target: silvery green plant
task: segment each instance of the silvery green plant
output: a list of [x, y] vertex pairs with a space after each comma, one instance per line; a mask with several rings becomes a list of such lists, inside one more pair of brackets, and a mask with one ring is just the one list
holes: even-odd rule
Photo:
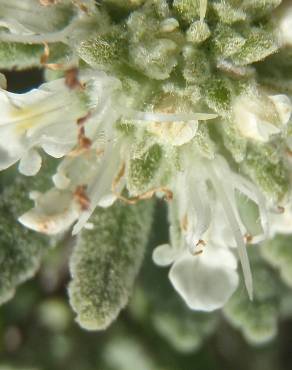
[[[284, 282], [291, 285], [289, 236], [283, 234], [292, 233], [291, 179], [292, 125], [292, 7], [289, 1], [273, 0], [213, 0], [106, 0], [102, 1], [80, 0], [0, 0], [0, 69], [44, 68], [46, 81], [38, 88], [22, 94], [7, 92], [5, 75], [0, 75], [0, 170], [16, 165], [21, 176], [12, 175], [11, 170], [3, 172], [1, 199], [1, 302], [11, 297], [16, 286], [34, 274], [45, 250], [72, 234], [76, 243], [70, 261], [72, 280], [69, 286], [70, 301], [81, 327], [91, 330], [105, 329], [127, 303], [142, 261], [153, 216], [153, 197], [165, 199], [168, 209], [169, 241], [153, 250], [153, 261], [160, 266], [169, 266], [169, 281], [190, 310], [210, 312], [223, 307], [226, 316], [235, 326], [242, 327], [246, 337], [257, 342], [274, 335], [278, 312], [275, 305], [268, 311], [272, 320], [270, 331], [253, 335], [257, 323], [256, 307], [279, 300], [277, 287], [266, 295], [261, 293], [260, 282], [265, 280], [257, 269], [266, 271], [266, 261], [281, 272]], [[247, 245], [264, 250], [254, 264], [249, 262]], [[247, 289], [243, 299], [238, 289], [240, 277]], [[30, 230], [47, 235], [44, 239]], [[248, 315], [245, 305], [252, 307]], [[264, 241], [262, 248], [255, 245]], [[27, 205], [32, 199], [34, 206]]]

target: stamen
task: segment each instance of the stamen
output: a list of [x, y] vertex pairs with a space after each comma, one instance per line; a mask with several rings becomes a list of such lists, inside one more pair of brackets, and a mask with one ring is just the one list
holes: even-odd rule
[[196, 244], [196, 246], [202, 246], [203, 247], [207, 245], [207, 244], [204, 240], [200, 239]]
[[134, 120], [140, 121], [161, 122], [163, 123], [168, 122], [193, 121], [200, 120], [208, 120], [216, 118], [218, 116], [217, 114], [201, 113], [176, 113], [170, 114], [166, 113], [146, 112], [136, 111], [132, 111], [128, 118]]
[[151, 199], [156, 192], [161, 192], [165, 193], [165, 199], [169, 201], [173, 199], [173, 192], [168, 189], [164, 187], [162, 187], [154, 188], [150, 190], [135, 197], [129, 198], [127, 198], [121, 195], [121, 193], [117, 191], [117, 187], [125, 173], [125, 169], [126, 167], [125, 163], [123, 163], [117, 175], [114, 179], [112, 183], [111, 190], [116, 197], [119, 199], [130, 205], [135, 205], [138, 201], [142, 200]]
[[76, 67], [72, 67], [74, 68], [68, 69], [65, 73], [65, 85], [70, 89], [84, 89], [84, 84], [81, 83], [78, 78], [79, 71], [78, 70]]
[[86, 193], [87, 186], [85, 185], [78, 185], [74, 193], [74, 197], [79, 204], [81, 208], [82, 211], [88, 210], [90, 206], [90, 201]]
[[212, 175], [212, 180], [214, 187], [218, 194], [220, 199], [227, 218], [233, 233], [235, 239], [237, 244], [239, 256], [243, 272], [246, 288], [250, 299], [253, 300], [253, 290], [252, 275], [245, 243], [238, 224], [237, 219], [231, 204], [225, 191], [217, 175], [216, 165], [210, 161], [209, 164], [210, 171]]
[[253, 236], [251, 234], [247, 233], [244, 235], [244, 237], [246, 244], [251, 244], [253, 241]]
[[67, 65], [60, 63], [48, 63], [48, 60], [50, 55], [50, 51], [49, 46], [47, 42], [43, 41], [42, 43], [44, 44], [44, 52], [41, 56], [40, 58], [40, 62], [44, 67], [49, 69], [52, 70], [58, 70], [56, 71], [69, 69], [67, 68], [70, 67], [69, 70], [73, 68], [68, 65]]
[[205, 183], [200, 182], [196, 183], [193, 183], [193, 187], [197, 186], [189, 196], [188, 196], [190, 204], [187, 207], [189, 214], [196, 214], [196, 223], [191, 227], [194, 229], [189, 231], [186, 236], [187, 242], [189, 246], [190, 251], [193, 255], [195, 253], [197, 244], [202, 240], [202, 237], [209, 227], [211, 222], [211, 211], [210, 207]]

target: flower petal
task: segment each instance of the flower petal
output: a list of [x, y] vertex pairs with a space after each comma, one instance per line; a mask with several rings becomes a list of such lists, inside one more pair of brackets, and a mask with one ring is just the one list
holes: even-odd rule
[[155, 248], [153, 252], [152, 256], [154, 263], [160, 266], [167, 266], [171, 264], [172, 264], [175, 259], [176, 254], [174, 248], [173, 248], [168, 244], [164, 244]]
[[20, 172], [24, 175], [29, 176], [33, 176], [37, 174], [41, 167], [42, 162], [42, 158], [41, 157], [37, 151], [33, 149], [30, 149], [21, 159], [18, 168]]
[[234, 292], [238, 284], [238, 276], [236, 270], [236, 260], [232, 253], [226, 248], [208, 244], [201, 255], [194, 256], [187, 252], [183, 254], [181, 258], [174, 263], [169, 273], [169, 277], [174, 287], [184, 300], [189, 307], [194, 310], [211, 311], [222, 307], [228, 300]]
[[37, 197], [35, 207], [24, 214], [19, 218], [19, 222], [30, 229], [50, 235], [54, 235], [67, 230], [78, 217], [79, 213], [80, 213], [72, 198], [71, 192], [61, 191], [53, 188], [47, 192]]

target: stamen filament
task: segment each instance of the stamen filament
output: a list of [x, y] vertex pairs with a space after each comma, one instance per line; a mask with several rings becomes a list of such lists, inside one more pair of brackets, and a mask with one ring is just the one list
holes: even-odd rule
[[239, 257], [241, 262], [246, 288], [250, 299], [253, 300], [253, 290], [252, 275], [249, 261], [245, 243], [242, 234], [232, 207], [229, 200], [227, 195], [217, 175], [217, 171], [216, 167], [214, 163], [210, 162], [209, 168], [212, 175], [212, 181], [215, 188], [218, 194], [220, 199], [228, 221], [231, 227], [235, 239], [237, 244]]

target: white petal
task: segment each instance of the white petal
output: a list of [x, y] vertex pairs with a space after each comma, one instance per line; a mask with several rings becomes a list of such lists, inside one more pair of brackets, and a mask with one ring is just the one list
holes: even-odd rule
[[186, 121], [190, 121], [195, 120], [193, 121], [202, 120], [208, 120], [216, 118], [218, 116], [217, 114], [205, 113], [170, 113], [148, 112], [143, 112], [136, 111], [132, 112], [132, 116], [129, 116], [129, 118], [136, 120], [155, 122], [171, 122]]
[[113, 203], [117, 200], [117, 196], [115, 194], [111, 193], [106, 195], [101, 198], [98, 204], [98, 206], [103, 208], [107, 208], [113, 205]]
[[167, 266], [173, 263], [175, 259], [177, 253], [175, 251], [169, 244], [164, 244], [155, 248], [152, 255], [152, 258], [155, 264], [159, 266]]
[[[241, 96], [236, 98], [233, 105], [233, 110], [234, 114], [235, 122], [241, 134], [245, 137], [253, 139], [261, 142], [265, 142], [269, 141], [271, 135], [280, 133], [280, 128], [273, 124], [273, 117], [268, 117], [265, 111], [268, 107], [259, 99], [249, 97], [245, 96]], [[276, 113], [274, 108], [271, 113], [271, 115]], [[271, 122], [268, 120], [271, 119]]]
[[273, 102], [279, 115], [282, 124], [284, 125], [288, 123], [290, 119], [292, 111], [292, 105], [291, 101], [288, 96], [283, 94], [279, 94], [279, 95], [268, 96]]
[[88, 220], [103, 197], [109, 194], [112, 184], [113, 180], [117, 173], [120, 165], [120, 147], [118, 144], [115, 148], [111, 143], [107, 148], [102, 159], [100, 166], [97, 171], [88, 188], [87, 194], [88, 194], [90, 201], [89, 208], [82, 212], [77, 222], [74, 226], [72, 233], [74, 235], [78, 234]]
[[33, 149], [30, 149], [21, 159], [18, 168], [20, 172], [21, 173], [26, 176], [32, 176], [36, 175], [39, 171], [41, 167], [42, 162], [42, 158], [41, 157], [37, 151]]
[[52, 179], [55, 186], [59, 189], [64, 189], [68, 188], [69, 184], [70, 184], [70, 180], [63, 172], [59, 171], [54, 175], [53, 175]]
[[67, 230], [78, 217], [79, 213], [77, 207], [76, 207], [72, 198], [72, 194], [69, 192], [60, 191], [56, 189], [52, 189], [47, 192], [39, 196], [36, 200], [36, 204], [34, 208], [27, 212], [19, 218], [19, 222], [30, 229], [50, 235], [54, 235]]
[[71, 151], [74, 146], [74, 144], [70, 143], [69, 144], [63, 143], [59, 143], [52, 141], [47, 140], [46, 142], [45, 142], [41, 145], [44, 151], [49, 155], [55, 158], [61, 158], [69, 152]]
[[194, 310], [211, 311], [223, 307], [237, 288], [238, 282], [238, 276], [236, 270], [236, 260], [232, 253], [227, 248], [215, 246], [208, 244], [201, 255], [194, 256], [187, 252], [177, 261], [173, 265], [169, 273], [169, 277], [174, 287], [184, 300], [189, 307]]

